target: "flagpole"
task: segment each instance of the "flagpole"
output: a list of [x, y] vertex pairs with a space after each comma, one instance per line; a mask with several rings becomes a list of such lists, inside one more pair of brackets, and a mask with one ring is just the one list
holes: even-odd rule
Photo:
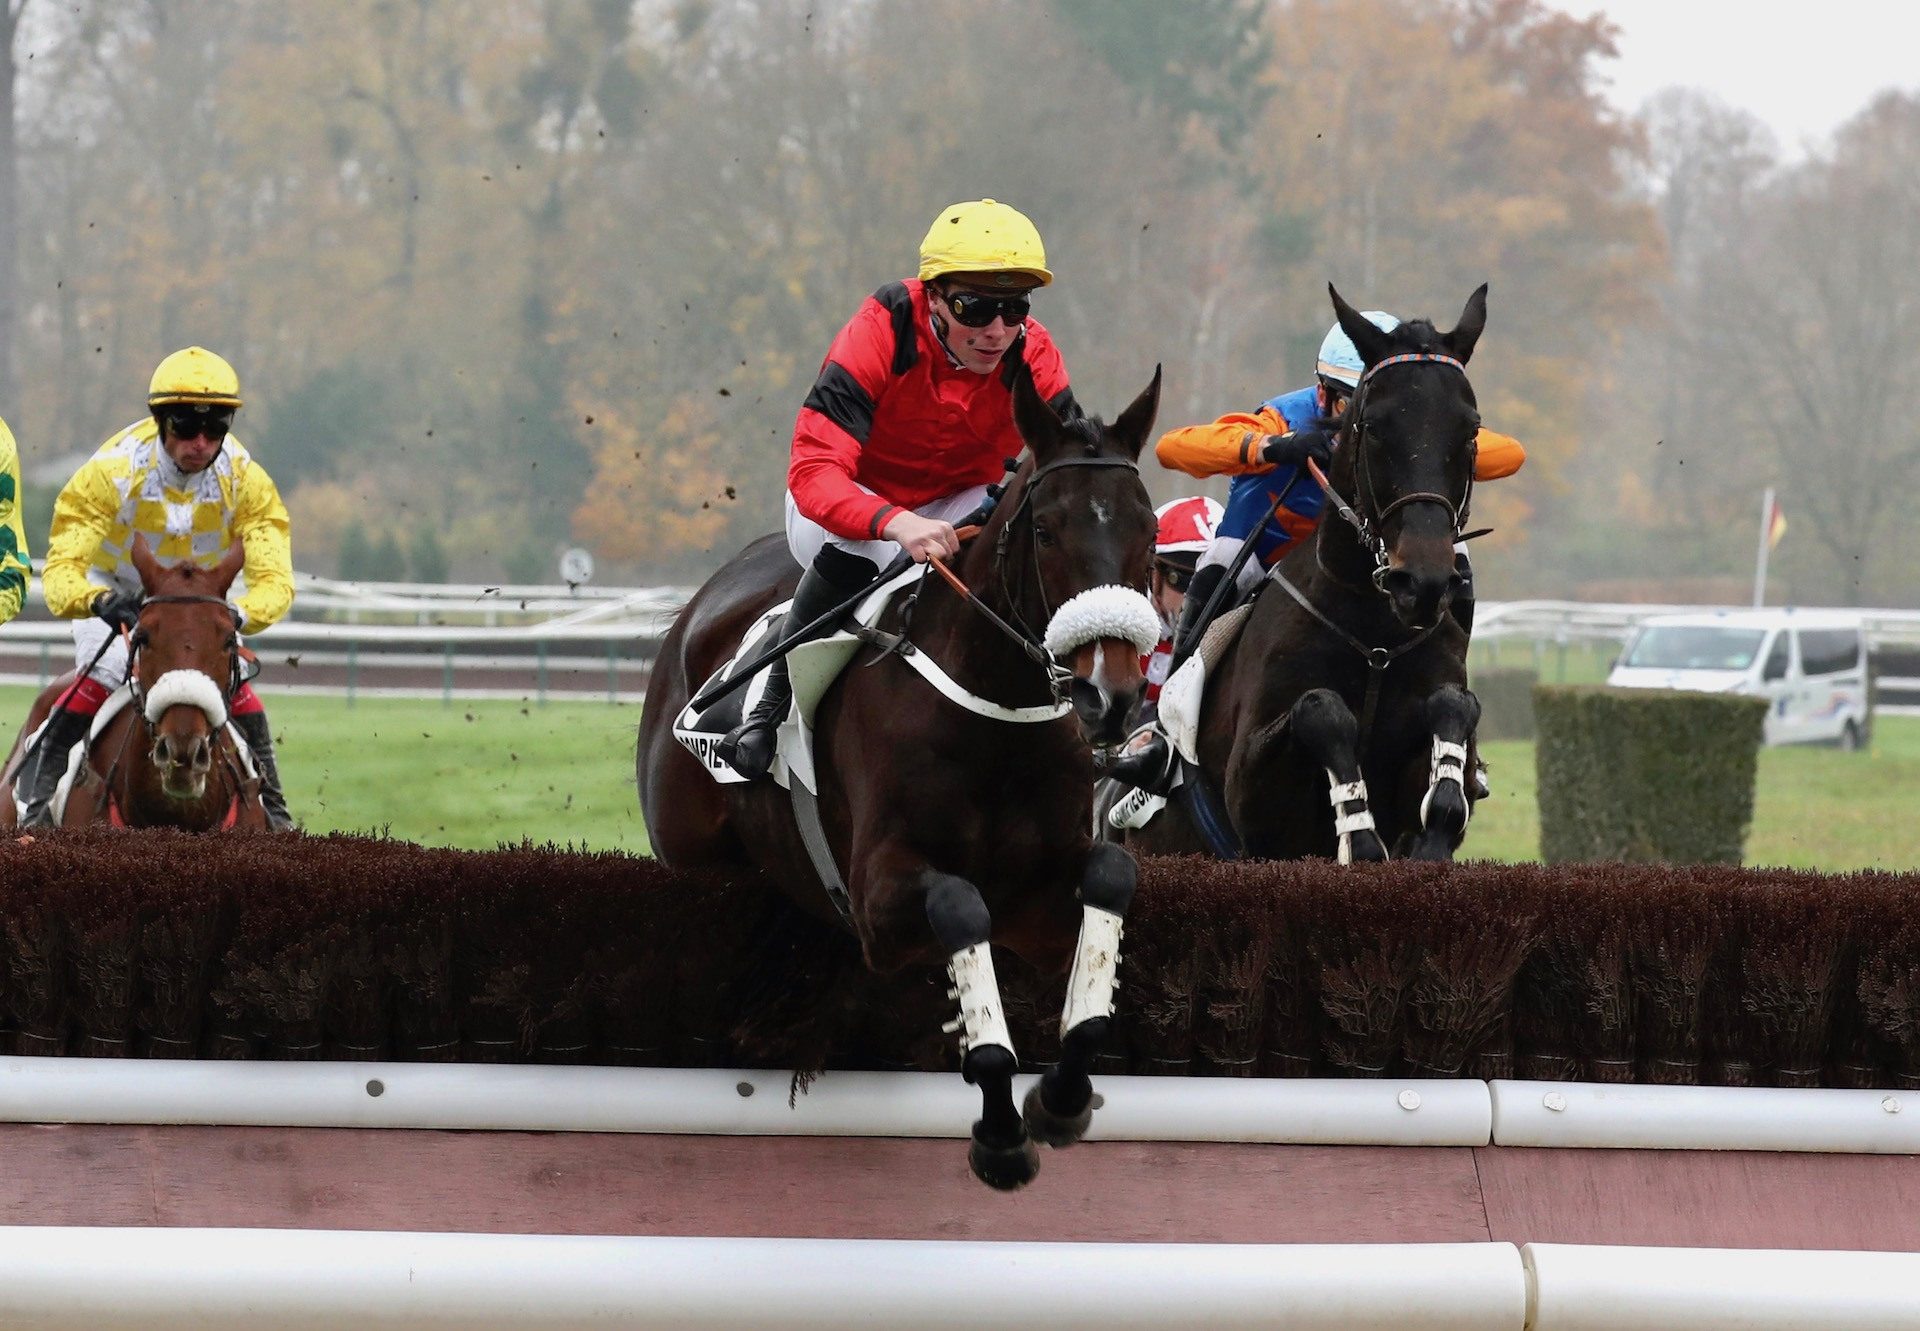
[[1763, 493], [1760, 513], [1759, 536], [1752, 606], [1760, 609], [1764, 604], [1764, 594], [1766, 581], [1775, 490], [1768, 486]]

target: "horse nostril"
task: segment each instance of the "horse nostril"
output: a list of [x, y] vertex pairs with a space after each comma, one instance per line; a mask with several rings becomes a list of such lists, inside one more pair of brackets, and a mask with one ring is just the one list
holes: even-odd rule
[[191, 765], [195, 770], [202, 771], [210, 769], [211, 763], [211, 745], [208, 739], [202, 737], [195, 740], [192, 750]]

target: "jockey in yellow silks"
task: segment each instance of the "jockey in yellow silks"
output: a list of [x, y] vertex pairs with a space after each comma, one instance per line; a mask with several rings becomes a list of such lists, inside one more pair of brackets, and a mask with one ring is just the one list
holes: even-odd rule
[[[189, 347], [162, 360], [149, 385], [149, 416], [113, 434], [69, 480], [56, 502], [42, 580], [47, 605], [55, 616], [76, 620], [73, 631], [77, 667], [88, 671], [49, 719], [52, 730], [35, 755], [62, 755], [22, 771], [16, 785], [24, 826], [46, 825], [65, 754], [85, 736], [94, 714], [129, 673], [128, 647], [122, 631], [134, 625], [144, 592], [129, 556], [135, 535], [142, 535], [161, 565], [190, 560], [207, 569], [217, 565], [236, 539], [244, 543], [243, 589], [231, 606], [242, 633], [258, 633], [284, 617], [294, 598], [289, 516], [271, 477], [229, 429], [242, 400], [237, 374], [224, 359], [200, 347]], [[250, 685], [242, 684], [230, 701], [229, 714], [254, 753], [269, 821], [277, 830], [292, 826], [281, 788], [268, 718]]]
[[0, 625], [16, 617], [22, 607], [30, 577], [29, 553], [21, 510], [22, 499], [18, 455], [15, 441], [4, 421], [0, 421]]

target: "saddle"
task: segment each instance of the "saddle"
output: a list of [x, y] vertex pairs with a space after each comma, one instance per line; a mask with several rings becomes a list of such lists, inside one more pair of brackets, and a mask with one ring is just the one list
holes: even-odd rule
[[1188, 763], [1197, 764], [1199, 760], [1197, 747], [1207, 673], [1217, 666], [1243, 629], [1250, 616], [1253, 602], [1248, 601], [1218, 616], [1208, 627], [1195, 651], [1163, 685], [1160, 697], [1159, 714], [1161, 727], [1178, 754]]
[[[835, 633], [795, 646], [788, 654], [788, 669], [793, 688], [792, 704], [777, 730], [777, 751], [770, 778], [790, 790], [796, 782], [809, 794], [818, 794], [811, 723], [822, 697], [863, 645], [883, 640], [876, 626], [900, 594], [917, 585], [927, 572], [927, 564], [915, 564], [872, 590]], [[745, 684], [700, 713], [689, 704], [673, 722], [673, 734], [720, 784], [739, 784], [746, 780], [717, 756], [719, 741], [751, 711], [764, 690], [771, 663]], [[775, 642], [790, 603], [785, 601], [766, 610], [750, 627], [730, 659], [695, 691], [695, 697], [725, 680]]]

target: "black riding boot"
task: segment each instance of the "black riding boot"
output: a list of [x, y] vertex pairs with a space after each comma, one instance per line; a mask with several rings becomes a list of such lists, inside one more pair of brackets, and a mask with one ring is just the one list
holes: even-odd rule
[[67, 768], [72, 747], [86, 738], [94, 717], [61, 709], [52, 713], [34, 750], [23, 762], [14, 779], [15, 800], [21, 807], [19, 822], [20, 829], [45, 828], [53, 826], [52, 800]]
[[1173, 639], [1176, 666], [1196, 650], [1207, 626], [1205, 608], [1228, 571], [1225, 565], [1213, 564], [1197, 568], [1189, 584]]
[[[722, 740], [716, 754], [739, 774], [750, 780], [759, 780], [770, 772], [777, 749], [777, 728], [786, 718], [793, 693], [785, 654], [772, 665], [763, 692], [751, 713]], [[828, 545], [802, 575], [790, 607], [772, 640], [777, 641], [807, 625], [871, 582], [876, 571], [870, 561]]]
[[1123, 754], [1109, 765], [1106, 775], [1123, 785], [1147, 790], [1151, 794], [1165, 796], [1170, 792], [1174, 773], [1173, 755], [1169, 741], [1164, 734], [1156, 730], [1140, 748]]
[[260, 797], [268, 819], [270, 829], [277, 832], [294, 830], [294, 823], [289, 812], [278, 772], [269, 718], [264, 711], [232, 714], [231, 720], [247, 742], [260, 777]]

